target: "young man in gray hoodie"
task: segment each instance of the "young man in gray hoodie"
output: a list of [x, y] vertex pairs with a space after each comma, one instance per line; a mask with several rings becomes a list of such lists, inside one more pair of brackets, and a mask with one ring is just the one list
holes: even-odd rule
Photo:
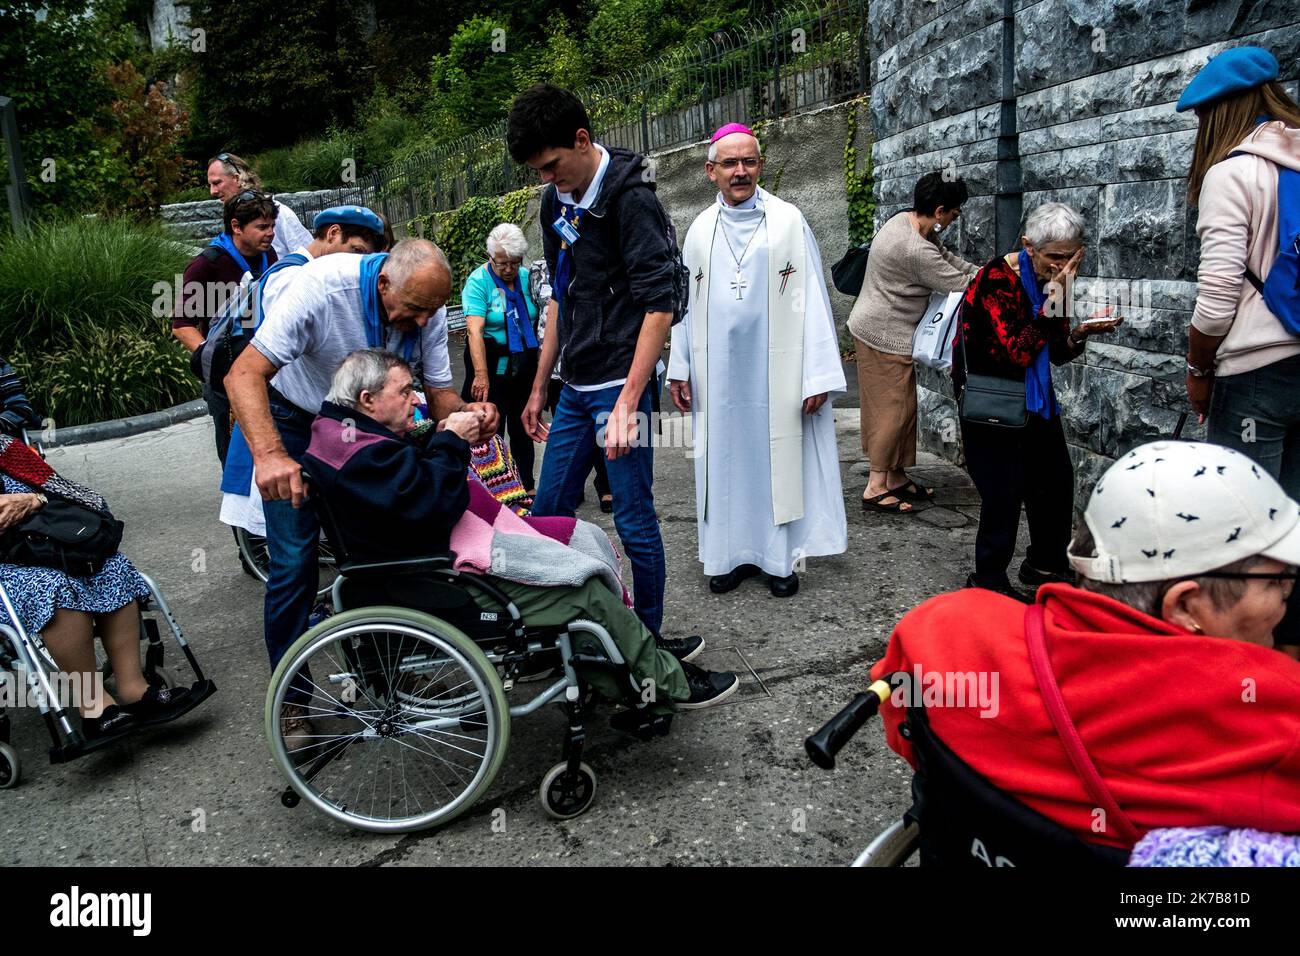
[[[522, 415], [525, 428], [535, 440], [548, 442], [532, 514], [572, 516], [580, 499], [593, 447], [604, 448], [613, 498], [615, 526], [632, 566], [635, 612], [656, 636], [662, 627], [665, 574], [664, 550], [653, 502], [652, 389], [657, 388], [655, 369], [675, 317], [680, 315], [679, 254], [671, 239], [669, 218], [658, 200], [650, 161], [630, 150], [595, 143], [587, 110], [573, 94], [549, 84], [539, 84], [518, 95], [508, 116], [507, 145], [514, 160], [537, 170], [545, 184], [540, 215], [544, 251], [552, 279], [552, 301], [531, 398]], [[541, 420], [549, 381], [558, 359], [564, 385], [549, 429]]]

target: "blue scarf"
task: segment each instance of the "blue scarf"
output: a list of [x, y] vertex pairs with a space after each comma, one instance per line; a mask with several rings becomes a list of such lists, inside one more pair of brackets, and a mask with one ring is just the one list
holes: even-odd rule
[[[1048, 420], [1060, 415], [1052, 384], [1049, 348], [1044, 346], [1026, 371], [1026, 410]], [[1030, 300], [1035, 322], [1047, 297], [1040, 288], [1029, 254], [1022, 248], [1018, 260], [1020, 281]]]
[[[383, 264], [389, 253], [375, 253], [362, 256], [360, 271], [360, 284], [366, 333], [367, 345], [372, 348], [386, 348], [388, 326], [382, 315], [377, 287], [377, 280]], [[403, 333], [402, 342], [403, 359], [409, 363], [419, 334], [419, 330]]]
[[[246, 496], [250, 493], [254, 462], [238, 421], [233, 426], [220, 487], [221, 491]], [[291, 253], [264, 271], [254, 290], [253, 329], [259, 328], [264, 316], [262, 308], [262, 298], [265, 286], [270, 276], [284, 269], [304, 265], [309, 259], [300, 253]], [[241, 336], [245, 333], [242, 323], [236, 323], [232, 329], [232, 336]]]
[[260, 270], [254, 274], [247, 261], [237, 248], [231, 236], [223, 232], [213, 239], [209, 244], [223, 250], [229, 255], [242, 267], [243, 271], [251, 273], [256, 278], [264, 274], [267, 268], [267, 255], [264, 251], [261, 256]]
[[508, 287], [488, 264], [485, 268], [497, 287], [505, 297], [504, 311], [509, 351], [513, 354], [538, 347], [523, 289], [522, 272], [516, 280], [514, 290]]
[[[562, 315], [564, 296], [572, 277], [572, 264], [568, 242], [561, 237], [561, 245], [557, 258], [555, 274], [552, 280], [552, 296], [557, 304], [557, 315]], [[561, 213], [576, 229], [580, 223], [582, 210], [577, 210], [577, 215], [571, 218], [572, 212], [567, 205], [561, 204]]]

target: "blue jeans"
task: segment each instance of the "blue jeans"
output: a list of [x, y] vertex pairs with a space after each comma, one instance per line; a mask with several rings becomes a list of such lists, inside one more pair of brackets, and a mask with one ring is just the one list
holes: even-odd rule
[[[606, 460], [610, 488], [613, 498], [615, 528], [633, 569], [634, 611], [649, 630], [659, 635], [662, 624], [666, 574], [664, 550], [653, 500], [653, 451], [650, 426], [652, 383], [641, 397], [637, 410], [644, 415], [640, 438], [644, 444], [613, 460]], [[566, 386], [562, 391], [552, 420], [532, 511], [532, 515], [573, 517], [581, 496], [596, 444], [597, 429], [602, 428], [620, 393], [621, 385], [589, 393]]]
[[[266, 533], [270, 564], [264, 604], [264, 635], [272, 670], [276, 666], [290, 645], [305, 632], [318, 585], [318, 541], [320, 526], [314, 509], [309, 500], [296, 509], [288, 500], [264, 501]], [[300, 462], [310, 441], [310, 417], [300, 410], [286, 406], [272, 399], [270, 403], [271, 413], [286, 451], [296, 461]]]
[[[1295, 388], [1300, 376], [1300, 354], [1248, 372], [1216, 378], [1213, 385], [1207, 431], [1207, 441], [1240, 451], [1265, 468], [1291, 498], [1300, 500], [1300, 389]], [[1300, 644], [1300, 585], [1292, 590], [1286, 615], [1274, 632], [1275, 643], [1291, 645]]]

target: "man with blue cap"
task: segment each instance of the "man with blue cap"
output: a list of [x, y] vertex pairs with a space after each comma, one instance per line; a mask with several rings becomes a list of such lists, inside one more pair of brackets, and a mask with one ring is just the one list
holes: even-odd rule
[[[1300, 109], [1279, 83], [1279, 61], [1266, 49], [1249, 46], [1226, 50], [1211, 59], [1186, 87], [1176, 106], [1179, 112], [1194, 110], [1199, 122], [1188, 180], [1188, 204], [1198, 206], [1197, 230], [1200, 242], [1196, 303], [1189, 333], [1186, 385], [1190, 403], [1207, 426], [1208, 441], [1241, 451], [1279, 481], [1290, 497], [1300, 498], [1300, 304]], [[1295, 590], [1276, 636], [1277, 645], [1300, 646], [1300, 592]]]

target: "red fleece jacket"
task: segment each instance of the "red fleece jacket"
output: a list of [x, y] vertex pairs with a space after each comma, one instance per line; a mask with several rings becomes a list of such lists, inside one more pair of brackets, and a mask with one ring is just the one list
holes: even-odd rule
[[[1044, 605], [1048, 655], [1066, 706], [1093, 761], [1119, 805], [1139, 831], [1176, 826], [1221, 825], [1300, 833], [1300, 664], [1276, 651], [1232, 639], [1191, 634], [1107, 598], [1065, 585], [1048, 585], [1039, 590], [1038, 601]], [[988, 781], [1088, 841], [1127, 847], [1112, 827], [1105, 835], [1093, 831], [1094, 805], [1068, 760], [1038, 692], [1026, 649], [1023, 604], [989, 591], [970, 589], [934, 597], [907, 614], [893, 632], [885, 658], [872, 667], [873, 680], [895, 672], [986, 672], [987, 687], [997, 674], [996, 715], [980, 717], [981, 705], [926, 707], [935, 734]], [[887, 705], [882, 709], [889, 746], [916, 766], [910, 743], [898, 734], [905, 708]]]

